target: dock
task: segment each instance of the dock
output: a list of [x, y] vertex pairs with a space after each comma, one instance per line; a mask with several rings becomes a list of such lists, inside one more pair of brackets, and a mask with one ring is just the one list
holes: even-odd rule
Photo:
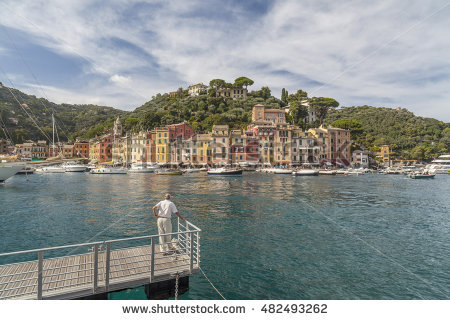
[[[94, 242], [0, 254], [0, 258], [5, 257], [37, 255], [36, 260], [0, 265], [0, 299], [18, 299], [22, 300], [37, 299], [85, 299], [105, 297], [110, 293], [138, 286], [146, 286], [146, 293], [153, 288], [164, 287], [164, 282], [170, 282], [176, 278], [183, 279], [199, 271], [200, 267], [200, 236], [201, 230], [189, 222], [181, 223], [178, 218], [178, 231], [170, 234], [176, 251], [171, 251], [169, 255], [164, 255], [158, 243], [158, 235], [154, 235]], [[44, 257], [53, 254], [59, 250], [70, 251], [67, 255], [49, 258]], [[87, 253], [71, 255], [70, 252], [83, 249]], [[151, 292], [150, 296], [155, 296], [159, 293]]]

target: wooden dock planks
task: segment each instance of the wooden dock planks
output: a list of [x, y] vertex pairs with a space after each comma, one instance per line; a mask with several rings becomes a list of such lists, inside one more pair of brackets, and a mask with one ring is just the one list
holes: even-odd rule
[[[94, 253], [88, 253], [58, 258], [44, 259], [43, 266], [43, 297], [53, 295], [57, 297], [68, 292], [84, 291], [93, 287], [94, 269]], [[130, 282], [145, 278], [149, 280], [151, 264], [151, 246], [141, 246], [139, 247], [111, 250], [110, 285]], [[0, 299], [37, 299], [37, 273], [38, 265], [37, 261], [31, 261], [0, 266]], [[189, 259], [188, 255], [172, 256], [163, 256], [159, 251], [159, 246], [155, 246], [155, 275], [170, 277], [177, 272], [185, 272], [189, 270]], [[106, 266], [106, 251], [100, 251], [98, 257], [98, 287], [104, 286]]]

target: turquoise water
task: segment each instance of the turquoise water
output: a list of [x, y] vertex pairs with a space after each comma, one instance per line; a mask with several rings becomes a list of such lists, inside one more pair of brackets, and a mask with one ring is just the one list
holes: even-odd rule
[[[72, 173], [39, 175], [15, 176], [0, 187], [0, 253], [99, 240], [154, 234], [158, 231], [150, 209], [167, 192], [171, 193], [180, 213], [202, 229], [202, 270], [227, 299], [450, 299], [450, 175], [439, 175], [433, 180], [414, 180], [403, 176], [369, 175], [360, 176], [300, 177], [246, 173], [241, 177], [213, 177], [200, 174], [181, 176], [162, 176], [143, 174], [108, 176]], [[201, 274], [197, 274], [190, 279], [190, 291], [182, 296], [183, 299], [221, 299]], [[113, 299], [137, 299], [146, 298], [141, 287], [114, 295]]]

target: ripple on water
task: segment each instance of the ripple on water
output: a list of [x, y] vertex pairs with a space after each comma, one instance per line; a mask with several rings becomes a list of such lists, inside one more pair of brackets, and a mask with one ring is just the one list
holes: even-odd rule
[[[202, 269], [228, 299], [450, 299], [450, 254], [450, 199], [448, 191], [450, 176], [439, 176], [433, 181], [417, 181], [399, 176], [368, 175], [355, 177], [296, 177], [281, 175], [245, 174], [241, 177], [212, 177], [201, 174], [181, 176], [133, 175], [118, 176], [69, 175], [34, 175], [27, 178], [16, 176], [0, 188], [0, 217], [1, 252], [14, 251], [98, 240], [154, 234], [158, 231], [150, 208], [167, 192], [171, 193], [180, 212], [202, 229]], [[198, 274], [191, 278], [191, 289], [182, 299], [215, 299], [220, 298], [202, 276]], [[145, 297], [141, 289], [132, 289], [114, 297], [123, 299]]]

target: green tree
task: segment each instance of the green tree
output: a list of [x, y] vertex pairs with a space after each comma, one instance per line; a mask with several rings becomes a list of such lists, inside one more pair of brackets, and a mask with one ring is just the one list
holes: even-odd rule
[[247, 90], [247, 87], [253, 85], [254, 83], [255, 82], [251, 79], [246, 77], [240, 77], [236, 79], [235, 78], [234, 86], [239, 87], [243, 87], [244, 85]]
[[226, 83], [225, 80], [221, 79], [214, 79], [212, 80], [211, 80], [209, 84], [210, 86], [211, 87], [217, 90], [217, 89], [225, 87]]
[[314, 110], [319, 117], [320, 124], [322, 125], [325, 117], [327, 113], [330, 108], [336, 108], [340, 105], [339, 104], [336, 100], [332, 98], [320, 97], [313, 97], [309, 102], [310, 107]]
[[308, 96], [307, 92], [300, 89], [294, 94], [291, 94], [289, 95], [286, 90], [286, 99], [288, 103], [295, 102], [300, 102], [308, 98]]

